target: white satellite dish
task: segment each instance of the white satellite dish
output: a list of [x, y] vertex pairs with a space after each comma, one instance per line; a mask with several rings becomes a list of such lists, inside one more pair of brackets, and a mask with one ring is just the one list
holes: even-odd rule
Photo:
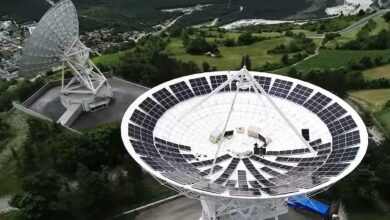
[[[107, 106], [110, 101], [113, 97], [113, 93], [111, 88], [107, 81], [107, 79], [89, 58], [90, 49], [83, 44], [79, 38], [79, 23], [76, 9], [73, 3], [69, 0], [62, 0], [54, 5], [42, 18], [28, 40], [23, 49], [22, 59], [19, 61], [20, 67], [20, 74], [23, 76], [34, 76], [51, 70], [55, 67], [62, 67], [62, 73], [61, 100], [64, 106], [68, 108], [73, 105], [82, 105], [84, 111], [92, 111]], [[64, 79], [64, 69], [71, 68], [74, 77], [70, 80]]]
[[284, 200], [290, 196], [305, 195], [309, 196], [323, 191], [353, 171], [362, 160], [367, 150], [368, 138], [366, 126], [353, 108], [332, 93], [312, 84], [289, 77], [259, 72], [250, 72], [245, 67], [239, 71], [228, 71], [210, 72], [185, 76], [169, 81], [150, 89], [131, 104], [123, 117], [121, 131], [124, 144], [131, 156], [148, 172], [165, 185], [169, 186], [183, 195], [200, 200], [203, 208], [201, 220], [230, 219], [234, 220], [275, 219], [288, 211]]

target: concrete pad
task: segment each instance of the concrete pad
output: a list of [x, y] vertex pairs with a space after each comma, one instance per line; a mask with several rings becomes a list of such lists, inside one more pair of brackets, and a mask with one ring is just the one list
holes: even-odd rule
[[96, 112], [82, 113], [78, 119], [73, 123], [71, 127], [78, 130], [81, 129], [92, 128], [100, 125], [117, 122], [120, 122], [125, 112], [132, 102], [136, 99], [142, 94], [148, 90], [147, 88], [122, 80], [115, 78], [110, 78], [109, 83], [113, 89], [115, 100], [110, 103], [108, 107]]
[[[99, 111], [86, 113], [84, 112], [78, 117], [70, 127], [71, 127], [77, 130], [97, 127], [98, 126], [111, 123], [120, 122], [125, 112], [132, 102], [142, 94], [148, 90], [148, 88], [116, 78], [109, 78], [108, 80], [110, 85], [112, 86], [115, 99], [110, 103], [108, 107]], [[51, 88], [39, 97], [31, 104], [27, 108], [56, 121], [66, 112], [66, 108], [62, 104], [60, 98], [60, 86], [56, 86]]]
[[61, 117], [63, 113], [65, 113], [66, 109], [62, 104], [60, 98], [60, 87], [59, 86], [51, 88], [38, 98], [30, 105], [26, 107], [33, 111], [41, 114], [55, 121], [56, 121]]

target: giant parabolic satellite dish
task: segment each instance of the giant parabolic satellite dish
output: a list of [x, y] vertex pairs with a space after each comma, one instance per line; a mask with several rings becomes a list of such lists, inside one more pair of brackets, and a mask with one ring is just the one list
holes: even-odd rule
[[131, 156], [148, 172], [160, 181], [187, 196], [201, 200], [203, 208], [202, 219], [221, 219], [227, 215], [234, 219], [264, 219], [277, 216], [287, 211], [282, 200], [291, 195], [312, 195], [327, 188], [350, 173], [362, 160], [367, 150], [368, 138], [366, 127], [357, 113], [345, 102], [331, 93], [319, 87], [293, 78], [265, 73], [248, 71], [245, 67], [239, 71], [226, 71], [197, 74], [175, 79], [153, 88], [138, 98], [128, 109], [123, 118], [121, 130], [123, 142]]
[[[62, 67], [62, 76], [61, 99], [62, 103], [68, 108], [73, 105], [77, 104], [82, 105], [84, 111], [90, 111], [107, 106], [113, 96], [112, 90], [105, 77], [89, 58], [90, 49], [85, 46], [79, 39], [79, 26], [76, 8], [70, 0], [62, 0], [55, 4], [41, 19], [24, 46], [21, 60], [19, 62], [21, 75], [27, 77], [35, 76], [51, 70], [55, 67]], [[68, 80], [64, 78], [64, 71], [67, 67], [73, 74], [73, 78]]]

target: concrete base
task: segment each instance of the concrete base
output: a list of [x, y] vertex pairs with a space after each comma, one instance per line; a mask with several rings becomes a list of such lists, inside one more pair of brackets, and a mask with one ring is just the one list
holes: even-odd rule
[[[117, 78], [108, 78], [108, 82], [112, 89], [115, 100], [110, 100], [110, 104], [104, 109], [93, 112], [82, 112], [72, 123], [68, 122], [65, 124], [70, 124], [70, 127], [74, 129], [81, 129], [92, 128], [103, 124], [107, 124], [115, 122], [120, 122], [129, 105], [142, 94], [148, 90], [148, 88]], [[48, 88], [35, 95], [34, 99], [29, 99], [29, 102], [23, 103], [24, 107], [32, 111], [51, 119], [52, 120], [57, 122], [63, 116], [67, 110], [62, 103], [60, 96], [61, 92], [61, 84], [56, 85]], [[67, 120], [61, 119], [62, 122]], [[69, 119], [73, 117], [65, 117]]]
[[68, 106], [67, 110], [60, 118], [57, 122], [61, 124], [66, 126], [70, 126], [79, 116], [82, 112], [83, 109], [81, 104], [74, 104], [70, 106]]

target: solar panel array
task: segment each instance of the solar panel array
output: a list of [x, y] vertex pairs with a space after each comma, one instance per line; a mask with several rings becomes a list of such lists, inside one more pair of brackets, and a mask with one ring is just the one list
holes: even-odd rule
[[[265, 158], [254, 155], [244, 158], [239, 158], [228, 154], [220, 155], [216, 160], [216, 165], [213, 171], [214, 179], [205, 178], [210, 174], [213, 158], [200, 158], [195, 156], [192, 149], [198, 147], [176, 144], [162, 139], [153, 135], [153, 131], [159, 118], [168, 110], [180, 102], [199, 96], [207, 95], [228, 79], [228, 75], [220, 75], [203, 76], [172, 84], [153, 93], [142, 101], [131, 116], [128, 128], [128, 137], [134, 150], [146, 164], [165, 177], [181, 184], [190, 186], [195, 189], [216, 194], [228, 192], [230, 196], [243, 196], [248, 197], [266, 195], [270, 196], [296, 192], [302, 189], [309, 189], [326, 182], [343, 172], [357, 156], [361, 142], [359, 130], [355, 121], [342, 106], [325, 95], [305, 86], [290, 81], [255, 75], [254, 77], [269, 95], [289, 101], [302, 106], [315, 114], [327, 126], [332, 137], [332, 143], [327, 143], [320, 139], [312, 140], [309, 143], [318, 154], [314, 156], [309, 156], [310, 150], [304, 147], [299, 149], [275, 151], [269, 150]], [[233, 83], [224, 88], [221, 92], [234, 92], [236, 88]], [[236, 168], [242, 163], [246, 170]]]

